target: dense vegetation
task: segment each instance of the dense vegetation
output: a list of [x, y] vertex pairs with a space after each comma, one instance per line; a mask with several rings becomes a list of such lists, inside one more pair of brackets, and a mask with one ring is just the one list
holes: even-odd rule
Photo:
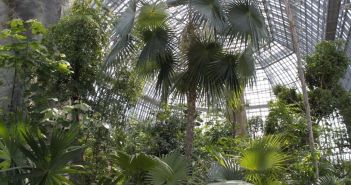
[[[266, 118], [254, 117], [244, 122], [234, 119], [244, 106], [242, 100], [244, 88], [253, 84], [255, 71], [253, 53], [260, 49], [261, 45], [268, 42], [264, 20], [255, 1], [230, 1], [224, 7], [217, 1], [195, 0], [189, 5], [183, 2], [188, 8], [188, 15], [183, 15], [188, 21], [182, 33], [176, 33], [170, 22], [166, 4], [161, 2], [151, 3], [130, 1], [127, 9], [117, 19], [98, 3], [92, 6], [92, 1], [76, 0], [68, 13], [48, 29], [36, 20], [12, 19], [0, 34], [0, 67], [13, 72], [12, 88], [7, 107], [0, 112], [0, 185], [21, 184], [39, 185], [63, 184], [176, 185], [187, 184], [202, 185], [214, 182], [241, 180], [257, 185], [296, 184], [317, 184], [324, 185], [351, 184], [351, 163], [347, 161], [333, 161], [330, 154], [318, 145], [316, 154], [310, 153], [304, 106], [298, 90], [279, 85], [273, 88], [276, 100], [269, 102], [269, 113]], [[314, 127], [313, 131], [317, 144], [322, 133], [321, 125], [328, 124], [328, 120], [336, 115], [341, 117], [349, 135], [351, 134], [351, 94], [343, 89], [339, 82], [344, 75], [349, 64], [341, 42], [323, 41], [317, 45], [314, 53], [306, 57], [306, 80], [308, 85]], [[129, 114], [139, 99], [143, 99], [142, 90], [145, 81], [155, 83], [156, 93], [154, 99], [160, 99], [159, 109], [155, 110], [144, 120], [137, 119]], [[313, 155], [318, 156], [320, 179], [314, 179]], [[246, 46], [237, 51], [225, 46], [236, 44], [238, 40]], [[203, 102], [208, 111], [201, 112], [196, 102]], [[351, 144], [350, 140], [340, 142], [343, 148], [350, 148]], [[183, 100], [176, 104], [169, 101], [174, 98]]]

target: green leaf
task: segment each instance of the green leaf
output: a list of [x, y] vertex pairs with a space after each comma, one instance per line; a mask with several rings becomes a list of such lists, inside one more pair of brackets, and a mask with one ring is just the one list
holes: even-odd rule
[[84, 112], [86, 112], [90, 110], [91, 110], [91, 108], [88, 104], [84, 103], [81, 103], [73, 105], [73, 108], [78, 109]]
[[197, 14], [195, 14], [195, 20], [201, 24], [203, 23], [207, 23], [212, 28], [214, 28], [220, 31], [224, 28], [225, 20], [225, 15], [219, 0], [192, 0], [191, 3], [194, 8], [197, 12]]
[[133, 37], [131, 36], [131, 32], [133, 28], [136, 14], [136, 4], [135, 0], [131, 0], [129, 5], [127, 9], [123, 12], [121, 16], [118, 20], [118, 23], [116, 24], [114, 36], [116, 37], [117, 41], [113, 44], [112, 48], [107, 57], [106, 60], [107, 63], [110, 63], [115, 60], [119, 57], [124, 58], [131, 55], [132, 54], [134, 50]]
[[9, 29], [5, 29], [1, 31], [0, 34], [0, 39], [4, 39], [9, 37], [11, 33], [11, 31]]
[[152, 184], [159, 185], [164, 185], [162, 184], [171, 185], [179, 185], [183, 184], [186, 180], [189, 169], [189, 165], [185, 157], [183, 156], [178, 152], [173, 152], [166, 155], [162, 156], [160, 160], [157, 160], [157, 165], [149, 171], [149, 177]]
[[229, 2], [228, 6], [226, 9], [226, 13], [228, 20], [230, 24], [227, 34], [231, 42], [237, 39], [241, 40], [242, 43], [248, 44], [252, 44], [255, 49], [259, 49], [260, 45], [268, 39], [268, 33], [267, 29], [265, 25], [264, 18], [260, 11], [259, 7], [259, 3], [255, 0], [238, 0]]
[[13, 19], [12, 21], [11, 19], [10, 25], [11, 29], [15, 29], [19, 27], [22, 27], [24, 24], [23, 20], [19, 19]]
[[43, 34], [47, 33], [47, 31], [44, 25], [38, 21], [36, 20], [31, 19], [25, 22], [28, 23], [29, 23], [31, 27], [32, 33], [35, 35], [39, 34]]
[[13, 34], [12, 37], [19, 40], [26, 40], [27, 38], [27, 36], [20, 34]]
[[147, 29], [151, 29], [159, 27], [163, 25], [164, 25], [165, 22], [168, 15], [166, 11], [167, 6], [166, 5], [165, 3], [156, 3], [152, 4], [145, 4], [141, 7], [139, 16], [138, 16], [136, 25], [137, 29], [142, 29], [140, 30]]

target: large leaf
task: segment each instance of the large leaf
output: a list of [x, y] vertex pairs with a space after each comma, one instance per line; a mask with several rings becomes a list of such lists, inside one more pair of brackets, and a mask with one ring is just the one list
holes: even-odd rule
[[250, 143], [250, 147], [246, 150], [244, 152], [240, 161], [240, 166], [246, 170], [247, 172], [246, 178], [252, 182], [256, 184], [276, 184], [280, 182], [277, 181], [277, 174], [287, 169], [286, 168], [287, 162], [289, 158], [288, 155], [283, 152], [283, 147], [284, 141], [281, 137], [277, 136], [266, 136], [260, 139], [255, 140]]
[[191, 3], [192, 7], [196, 10], [195, 19], [195, 20], [201, 24], [204, 23], [209, 25], [209, 26], [218, 30], [222, 30], [224, 27], [225, 17], [224, 12], [221, 5], [219, 0], [192, 0]]
[[122, 14], [120, 18], [119, 17], [118, 22], [115, 28], [115, 32], [122, 37], [124, 37], [130, 34], [134, 25], [134, 23], [136, 12], [136, 4], [135, 0], [131, 0], [128, 7], [127, 8]]
[[231, 41], [238, 39], [242, 41], [242, 43], [248, 44], [252, 44], [257, 50], [263, 42], [267, 39], [268, 35], [267, 29], [265, 25], [264, 18], [260, 11], [259, 7], [259, 3], [254, 0], [234, 0], [236, 1], [231, 1], [226, 9], [227, 18], [230, 24], [228, 30], [229, 37]]
[[141, 38], [144, 43], [144, 45], [140, 54], [139, 59], [137, 65], [138, 67], [142, 67], [147, 64], [145, 63], [148, 61], [155, 61], [157, 56], [162, 56], [168, 52], [172, 51], [171, 38], [172, 33], [171, 32], [166, 26], [161, 26], [163, 27], [158, 27], [154, 29], [146, 29], [142, 31], [141, 32]]
[[139, 16], [138, 16], [136, 25], [137, 27], [137, 29], [149, 29], [156, 28], [162, 26], [165, 22], [168, 15], [166, 11], [167, 6], [166, 5], [165, 3], [155, 3], [153, 4], [145, 4], [141, 7]]
[[237, 69], [239, 77], [244, 86], [248, 85], [247, 84], [251, 86], [253, 85], [256, 79], [255, 61], [253, 57], [253, 52], [251, 48], [252, 47], [247, 47], [244, 52], [240, 55], [238, 64]]
[[[187, 68], [185, 72], [177, 83], [177, 88], [180, 87], [183, 89], [187, 89], [194, 88], [194, 85], [198, 90], [198, 97], [206, 99], [209, 105], [214, 104], [218, 105], [222, 101], [221, 98], [223, 98], [226, 90], [230, 89], [237, 93], [240, 89], [240, 82], [236, 71], [236, 67], [238, 60], [236, 56], [229, 54], [225, 54], [223, 51], [222, 45], [210, 38], [193, 38], [186, 52]], [[178, 85], [181, 81], [186, 83], [183, 85]]]
[[131, 156], [123, 152], [118, 152], [117, 155], [113, 156], [114, 161], [117, 166], [121, 171], [122, 178], [125, 179], [135, 181], [143, 181], [146, 173], [157, 165], [157, 161], [154, 157], [144, 154], [139, 154]]
[[237, 71], [238, 65], [240, 62], [240, 56], [237, 54], [225, 54], [220, 58], [216, 60], [212, 61], [209, 65], [209, 76], [213, 76], [218, 82], [218, 83], [222, 83], [226, 86], [227, 90], [234, 92], [239, 92], [240, 86], [241, 88], [240, 79]]
[[116, 59], [116, 57], [124, 58], [131, 55], [134, 51], [134, 41], [132, 35], [131, 37], [131, 32], [133, 28], [136, 14], [136, 3], [134, 0], [130, 0], [130, 4], [126, 10], [122, 14], [118, 21], [114, 30], [113, 36], [115, 37], [115, 41], [110, 52], [107, 57], [105, 61], [109, 63]]
[[36, 129], [32, 131], [28, 130], [24, 130], [23, 134], [25, 141], [25, 143], [17, 145], [26, 158], [31, 162], [32, 166], [28, 171], [28, 173], [22, 174], [23, 178], [29, 178], [32, 184], [59, 184], [62, 182], [70, 182], [67, 178], [67, 174], [74, 173], [79, 173], [83, 171], [81, 171], [70, 168], [69, 162], [75, 158], [82, 153], [83, 147], [81, 146], [72, 146], [73, 141], [75, 141], [78, 131], [72, 128], [72, 130], [54, 129], [51, 138], [50, 142], [47, 141], [47, 136], [45, 136]]
[[157, 78], [156, 87], [157, 92], [160, 93], [160, 91], [162, 96], [161, 98], [164, 102], [170, 94], [170, 90], [175, 71], [177, 67], [177, 62], [171, 52], [168, 52], [163, 55], [159, 55], [156, 60], [159, 67], [159, 70]]
[[216, 78], [208, 76], [209, 72], [208, 67], [211, 62], [217, 60], [220, 56], [222, 51], [222, 47], [219, 43], [214, 41], [209, 38], [202, 38], [204, 39], [197, 38], [193, 38], [187, 51], [186, 50], [187, 67], [186, 72], [184, 76], [189, 83], [187, 85], [192, 86], [193, 84], [200, 85], [200, 89], [213, 90], [219, 90], [217, 89], [211, 89], [210, 86], [218, 84], [210, 84], [216, 81], [211, 81]]
[[162, 163], [158, 163], [158, 165], [149, 172], [150, 177], [152, 184], [157, 185], [180, 185], [184, 183], [187, 177], [188, 169], [189, 171], [189, 166], [187, 161], [185, 157], [178, 152], [173, 152], [171, 153], [166, 155], [162, 157], [161, 158]]

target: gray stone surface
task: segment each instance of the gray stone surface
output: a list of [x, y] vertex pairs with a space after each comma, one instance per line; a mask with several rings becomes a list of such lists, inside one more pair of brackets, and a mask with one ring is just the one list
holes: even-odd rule
[[[45, 26], [49, 26], [57, 22], [61, 16], [62, 8], [61, 8], [64, 3], [69, 0], [10, 0], [11, 4], [5, 3], [8, 0], [0, 0], [0, 31], [4, 28], [5, 23], [10, 20], [10, 16], [17, 17], [25, 20], [32, 19], [37, 19], [42, 22]], [[4, 84], [0, 86], [0, 110], [7, 110], [9, 104], [13, 83], [13, 76], [14, 74], [12, 69], [0, 69], [0, 81]]]

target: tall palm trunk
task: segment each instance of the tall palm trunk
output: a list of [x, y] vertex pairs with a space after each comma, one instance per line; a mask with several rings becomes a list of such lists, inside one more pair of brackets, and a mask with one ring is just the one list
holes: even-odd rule
[[290, 26], [290, 30], [292, 34], [293, 46], [293, 48], [297, 58], [297, 63], [299, 79], [300, 79], [302, 88], [304, 105], [305, 109], [306, 116], [307, 122], [307, 127], [309, 138], [308, 136], [309, 142], [309, 146], [311, 151], [313, 163], [313, 165], [315, 169], [315, 181], [317, 182], [319, 178], [319, 173], [318, 162], [315, 149], [314, 143], [313, 128], [311, 116], [311, 112], [310, 107], [309, 100], [305, 78], [304, 71], [303, 69], [301, 55], [299, 45], [299, 40], [297, 32], [296, 27], [295, 21], [293, 16], [289, 1], [288, 0], [284, 0], [285, 4], [285, 8], [288, 19]]
[[241, 93], [240, 98], [240, 104], [238, 108], [234, 110], [234, 120], [238, 125], [236, 129], [236, 133], [238, 137], [239, 136], [243, 137], [247, 136], [247, 119], [246, 115], [245, 104], [244, 93]]
[[[248, 132], [247, 131], [247, 122], [246, 111], [245, 107], [244, 90], [243, 90], [240, 95], [240, 99], [235, 100], [238, 102], [236, 104], [232, 104], [231, 105], [230, 100], [227, 100], [226, 111], [226, 117], [227, 121], [231, 124], [232, 128], [232, 133], [233, 137], [234, 137], [238, 136], [243, 137], [247, 136]], [[230, 99], [231, 98], [226, 97], [229, 99]]]
[[194, 138], [194, 132], [196, 113], [196, 86], [190, 86], [193, 88], [189, 89], [187, 97], [187, 124], [186, 128], [185, 145], [185, 153], [187, 158], [190, 159], [192, 155], [193, 142]]

